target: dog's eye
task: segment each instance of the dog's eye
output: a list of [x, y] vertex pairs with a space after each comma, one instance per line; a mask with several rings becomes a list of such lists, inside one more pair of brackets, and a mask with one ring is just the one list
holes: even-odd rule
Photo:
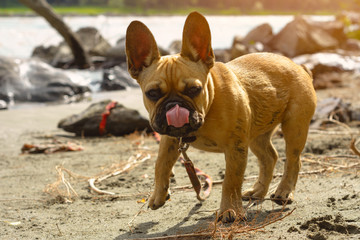
[[184, 93], [186, 93], [184, 94], [190, 97], [193, 98], [200, 94], [200, 93], [202, 89], [202, 87], [198, 86], [192, 86], [194, 87], [187, 88]]
[[155, 101], [159, 100], [163, 95], [160, 89], [152, 89], [148, 91], [145, 94], [150, 100]]

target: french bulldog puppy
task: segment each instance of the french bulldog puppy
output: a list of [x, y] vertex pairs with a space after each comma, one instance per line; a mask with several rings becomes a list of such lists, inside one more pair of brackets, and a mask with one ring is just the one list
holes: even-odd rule
[[[316, 95], [313, 87], [311, 72], [304, 67], [296, 64], [286, 57], [270, 53], [258, 53], [245, 55], [226, 63], [215, 62], [214, 55], [211, 45], [211, 35], [209, 26], [204, 16], [195, 11], [187, 16], [183, 31], [182, 48], [180, 54], [161, 57], [153, 35], [143, 23], [134, 20], [128, 27], [126, 37], [126, 49], [128, 70], [132, 77], [137, 80], [142, 89], [144, 105], [149, 113], [149, 117], [152, 129], [162, 135], [155, 170], [155, 188], [149, 200], [149, 207], [154, 210], [164, 205], [168, 197], [169, 181], [173, 166], [179, 157], [179, 139], [191, 143], [192, 147], [211, 152], [221, 152], [225, 154], [226, 167], [220, 207], [220, 213], [224, 222], [234, 221], [236, 217], [244, 217], [242, 198], [261, 200], [267, 194], [278, 155], [270, 139], [279, 124], [281, 126], [286, 145], [286, 160], [283, 177], [272, 197], [277, 204], [291, 203], [301, 164], [300, 156], [306, 141], [310, 122], [316, 107]], [[259, 165], [259, 176], [253, 187], [242, 192], [242, 185], [247, 162], [248, 148], [257, 156]]]

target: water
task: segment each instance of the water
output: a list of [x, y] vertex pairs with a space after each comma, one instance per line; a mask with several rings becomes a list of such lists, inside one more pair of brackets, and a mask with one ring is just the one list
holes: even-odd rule
[[[168, 48], [171, 42], [175, 40], [181, 40], [182, 36], [182, 31], [186, 16], [153, 16], [149, 17], [133, 16], [103, 16], [86, 16], [64, 17], [65, 22], [75, 31], [82, 27], [87, 27], [91, 26], [97, 28], [105, 38], [109, 41], [111, 45], [115, 45], [116, 41], [121, 38], [125, 37], [126, 30], [131, 21], [135, 20], [139, 20], [145, 23], [150, 29], [154, 35], [158, 45], [164, 48]], [[28, 59], [36, 46], [43, 45], [47, 46], [52, 45], [56, 45], [63, 39], [42, 17], [0, 17], [0, 56], [24, 59]], [[293, 16], [206, 16], [210, 26], [212, 34], [212, 45], [214, 49], [222, 49], [231, 47], [234, 36], [244, 36], [252, 29], [257, 26], [264, 23], [268, 23], [272, 26], [274, 33], [278, 32], [289, 22], [293, 19]], [[103, 96], [101, 92], [98, 92], [100, 82], [102, 79], [102, 71], [76, 70], [66, 70], [67, 74], [71, 75], [71, 79], [78, 84], [89, 86], [94, 93], [92, 95], [93, 99], [109, 98], [109, 92]], [[45, 105], [40, 103], [17, 103], [10, 108], [33, 108], [34, 106]], [[315, 20], [324, 21], [333, 20], [334, 16], [312, 16]]]
[[[106, 39], [113, 45], [115, 44], [118, 39], [125, 37], [126, 28], [132, 20], [139, 20], [145, 23], [153, 33], [158, 44], [162, 47], [167, 48], [173, 40], [181, 39], [183, 26], [186, 16], [152, 16], [148, 17], [132, 16], [101, 16], [86, 16], [64, 17], [65, 22], [75, 31], [82, 27], [86, 27], [91, 26], [97, 28]], [[42, 45], [48, 46], [58, 44], [62, 39], [60, 35], [41, 17], [0, 17], [0, 55], [4, 56], [20, 58], [29, 58], [35, 46]], [[289, 22], [293, 19], [293, 16], [206, 16], [210, 26], [212, 34], [212, 44], [214, 49], [223, 48], [228, 48], [231, 46], [234, 36], [247, 34], [251, 29], [263, 23], [269, 23], [272, 27], [274, 32], [276, 33]], [[334, 16], [311, 16], [317, 20], [333, 20]]]

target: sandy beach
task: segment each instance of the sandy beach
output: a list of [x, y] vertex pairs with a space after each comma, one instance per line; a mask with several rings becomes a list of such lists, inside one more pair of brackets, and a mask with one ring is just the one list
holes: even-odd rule
[[[175, 167], [175, 178], [171, 183], [172, 192], [171, 199], [161, 208], [155, 211], [147, 209], [146, 198], [153, 188], [154, 168], [158, 145], [152, 136], [105, 137], [87, 138], [76, 137], [57, 128], [58, 121], [64, 117], [83, 111], [91, 102], [84, 102], [68, 105], [53, 105], [0, 111], [0, 143], [2, 147], [0, 154], [0, 239], [190, 239], [211, 238], [228, 238], [232, 232], [235, 239], [360, 239], [360, 201], [359, 158], [348, 148], [352, 137], [347, 130], [340, 126], [319, 130], [311, 130], [303, 154], [303, 163], [295, 194], [295, 202], [284, 207], [276, 205], [267, 199], [260, 205], [251, 206], [247, 210], [247, 221], [234, 224], [221, 224], [215, 222], [215, 213], [219, 206], [221, 193], [221, 184], [215, 184], [209, 198], [203, 202], [198, 202], [192, 189], [178, 188], [191, 184], [184, 169], [179, 162]], [[221, 181], [224, 173], [224, 158], [222, 154], [208, 153], [191, 148], [188, 153], [196, 166], [211, 176], [214, 181]], [[83, 151], [63, 152], [48, 154], [21, 154], [22, 144], [47, 144], [55, 141], [63, 143], [72, 142], [81, 146]], [[138, 109], [144, 116], [148, 116], [142, 104], [140, 89], [122, 92], [100, 93], [93, 102], [103, 99], [113, 99], [129, 107]], [[134, 163], [134, 158], [138, 161], [127, 171], [95, 184], [99, 189], [114, 193], [114, 195], [101, 195], [89, 189], [88, 179], [103, 176], [110, 172], [123, 169], [128, 162]], [[254, 183], [258, 170], [255, 156], [250, 153], [243, 189], [249, 188]], [[279, 133], [272, 139], [280, 157], [277, 163], [275, 173], [281, 173], [284, 165], [284, 142]], [[317, 92], [320, 98], [335, 94], [332, 90]], [[349, 96], [349, 90], [356, 91], [352, 86], [340, 90], [344, 96]], [[271, 187], [272, 191], [280, 181], [280, 178], [274, 178]], [[350, 129], [358, 138], [359, 127]], [[62, 176], [58, 185], [53, 185]]]

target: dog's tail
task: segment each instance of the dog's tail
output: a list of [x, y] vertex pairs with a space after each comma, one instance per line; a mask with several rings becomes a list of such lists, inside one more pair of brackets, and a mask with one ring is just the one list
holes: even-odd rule
[[311, 78], [312, 79], [313, 79], [313, 75], [311, 71], [306, 65], [302, 64], [301, 65], [301, 66], [308, 74]]

